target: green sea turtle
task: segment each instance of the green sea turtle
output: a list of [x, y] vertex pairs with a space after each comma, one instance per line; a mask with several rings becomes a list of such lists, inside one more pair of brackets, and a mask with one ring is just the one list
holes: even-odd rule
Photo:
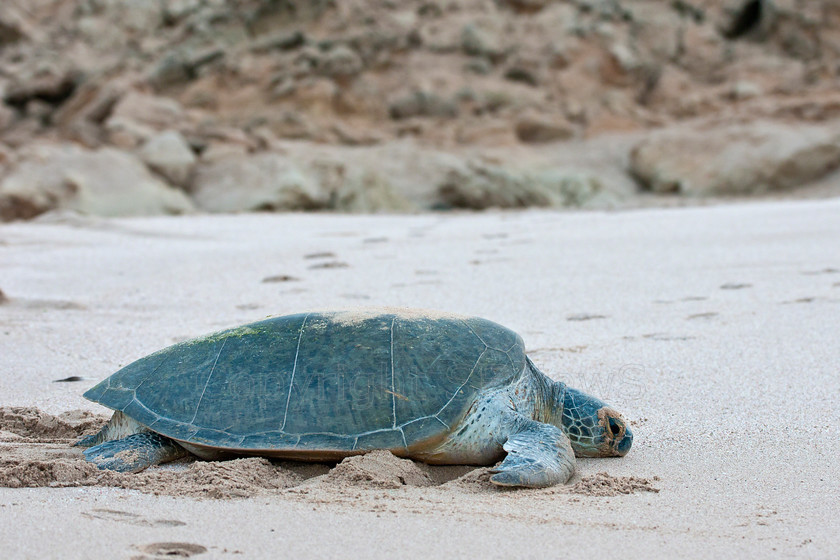
[[129, 364], [86, 392], [85, 397], [115, 410], [112, 418], [98, 434], [80, 440], [86, 459], [101, 468], [132, 473], [191, 453], [206, 459], [250, 455], [317, 461], [334, 460], [380, 448], [431, 464], [495, 464], [491, 481], [500, 486], [544, 487], [568, 481], [575, 468], [575, 457], [625, 456], [632, 444], [632, 434], [621, 415], [601, 401], [546, 377], [526, 356], [523, 341], [515, 332], [485, 319], [414, 310], [375, 309], [349, 312], [326, 312], [281, 316], [180, 343]]

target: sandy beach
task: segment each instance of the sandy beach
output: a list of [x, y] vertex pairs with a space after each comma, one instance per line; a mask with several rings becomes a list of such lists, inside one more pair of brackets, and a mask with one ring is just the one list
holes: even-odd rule
[[[623, 557], [830, 557], [840, 544], [838, 470], [840, 329], [840, 199], [604, 213], [526, 212], [400, 216], [331, 216], [298, 214], [105, 219], [62, 214], [0, 226], [0, 286], [7, 300], [0, 306], [1, 479], [6, 486], [50, 485], [62, 487], [0, 488], [0, 536], [6, 558], [156, 558], [175, 553], [202, 558], [311, 557], [549, 557], [621, 553]], [[483, 470], [427, 467], [376, 456], [337, 467], [268, 463], [257, 458], [235, 463], [182, 463], [150, 469], [143, 485], [92, 479], [66, 470], [81, 461], [79, 451], [68, 447], [76, 430], [93, 429], [107, 411], [82, 398], [83, 391], [125, 364], [171, 343], [236, 324], [303, 310], [371, 305], [423, 307], [483, 316], [518, 330], [536, 364], [555, 378], [604, 398], [624, 413], [637, 436], [631, 453], [622, 459], [581, 459], [571, 485], [552, 489], [502, 491], [490, 485]]]

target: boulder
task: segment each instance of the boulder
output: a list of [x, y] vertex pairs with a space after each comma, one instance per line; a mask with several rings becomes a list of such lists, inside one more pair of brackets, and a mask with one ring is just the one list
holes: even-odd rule
[[383, 174], [373, 169], [355, 167], [348, 171], [347, 175], [331, 195], [331, 209], [347, 212], [365, 213], [378, 212], [404, 212], [413, 209], [412, 205], [399, 193], [390, 180]]
[[643, 188], [659, 193], [679, 193], [693, 196], [714, 195], [738, 195], [753, 194], [794, 188], [819, 178], [840, 167], [840, 135], [836, 127], [793, 125], [762, 121], [746, 125], [734, 125], [713, 129], [673, 129], [654, 134], [636, 145], [630, 153], [630, 171], [640, 181]]
[[440, 206], [481, 210], [489, 208], [507, 208], [583, 206], [603, 192], [604, 188], [598, 179], [587, 174], [564, 170], [551, 169], [540, 171], [526, 171], [478, 162], [470, 162], [464, 166], [450, 170], [444, 182], [439, 185], [438, 192], [441, 201]]
[[0, 183], [0, 219], [7, 220], [33, 217], [49, 210], [66, 209], [101, 216], [125, 216], [182, 213], [192, 211], [192, 203], [181, 191], [175, 190], [153, 176], [139, 159], [129, 154], [110, 148], [92, 151], [73, 145], [36, 144], [21, 152], [17, 164]]
[[171, 184], [182, 187], [186, 187], [196, 162], [196, 157], [186, 140], [178, 131], [168, 130], [150, 138], [142, 147], [138, 153], [141, 159], [154, 171], [161, 175]]
[[315, 179], [307, 175], [288, 158], [274, 153], [263, 153], [254, 155], [232, 156], [201, 165], [197, 168], [192, 184], [193, 199], [199, 208], [211, 212], [239, 212], [265, 210], [305, 210], [326, 208], [329, 203], [328, 196]]

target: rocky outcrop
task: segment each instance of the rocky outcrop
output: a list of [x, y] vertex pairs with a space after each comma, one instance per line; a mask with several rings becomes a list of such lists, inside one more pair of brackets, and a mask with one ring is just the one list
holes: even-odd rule
[[[577, 154], [581, 143], [600, 137], [607, 146], [616, 134], [634, 135], [662, 128], [678, 137], [671, 143], [654, 134], [634, 151], [630, 167], [645, 189], [693, 194], [751, 193], [790, 188], [835, 166], [832, 146], [799, 130], [799, 126], [840, 120], [840, 4], [834, 0], [476, 0], [383, 2], [379, 0], [266, 0], [141, 2], [40, 0], [4, 6], [0, 14], [0, 180], [13, 176], [31, 158], [30, 143], [75, 144], [83, 158], [117, 148], [134, 163], [143, 160], [154, 180], [194, 197], [199, 207], [211, 211], [245, 211], [255, 209], [319, 209], [345, 211], [391, 211], [459, 207], [473, 208], [604, 204], [613, 195], [627, 196], [627, 151], [622, 154], [620, 179], [602, 163], [575, 170], [549, 154]], [[77, 199], [50, 183], [48, 202], [22, 197], [5, 216], [29, 215]], [[711, 126], [695, 138], [679, 138], [687, 124]], [[696, 166], [679, 149], [698, 153]], [[792, 130], [786, 139], [773, 130], [778, 126]], [[719, 151], [714, 143], [731, 143], [731, 151]], [[307, 153], [330, 154], [320, 162]]]
[[152, 176], [140, 160], [129, 154], [112, 148], [90, 151], [74, 145], [33, 145], [22, 151], [16, 164], [0, 183], [0, 219], [6, 220], [30, 218], [51, 210], [64, 209], [102, 216], [124, 216], [183, 213], [192, 211], [193, 205], [184, 193], [174, 189]]
[[191, 188], [192, 196], [198, 208], [210, 212], [233, 212], [279, 210], [310, 210], [326, 208], [329, 202], [328, 195], [319, 183], [287, 158], [277, 154], [265, 153], [264, 154], [227, 157], [206, 165], [199, 166]]
[[747, 125], [734, 125], [710, 129], [683, 129], [662, 131], [641, 142], [632, 149], [629, 168], [645, 188], [658, 193], [678, 193], [692, 196], [756, 194], [795, 188], [822, 177], [840, 167], [840, 134], [836, 126], [791, 126], [778, 123], [760, 122]]

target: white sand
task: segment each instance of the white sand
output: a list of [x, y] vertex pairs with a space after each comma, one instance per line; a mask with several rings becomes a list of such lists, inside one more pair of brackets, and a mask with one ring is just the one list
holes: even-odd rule
[[[520, 331], [536, 364], [551, 375], [605, 398], [633, 422], [635, 446], [625, 459], [579, 460], [579, 475], [658, 477], [659, 492], [600, 497], [545, 491], [467, 490], [458, 486], [332, 489], [324, 481], [232, 501], [156, 495], [110, 487], [0, 489], [0, 539], [3, 558], [154, 558], [155, 543], [192, 543], [208, 550], [197, 558], [330, 557], [553, 557], [588, 555], [715, 557], [831, 557], [840, 546], [840, 443], [840, 199], [608, 213], [521, 212], [472, 215], [381, 216], [265, 215], [108, 220], [70, 218], [0, 226], [0, 287], [10, 300], [0, 306], [0, 405], [32, 405], [54, 414], [74, 409], [104, 412], [81, 397], [83, 391], [124, 364], [176, 341], [275, 314], [359, 305], [424, 307], [486, 317]], [[292, 275], [298, 281], [262, 282], [265, 277]], [[52, 383], [74, 374], [86, 378], [78, 383]], [[332, 257], [305, 259], [305, 255], [327, 251]], [[310, 269], [323, 262], [348, 264]]]

